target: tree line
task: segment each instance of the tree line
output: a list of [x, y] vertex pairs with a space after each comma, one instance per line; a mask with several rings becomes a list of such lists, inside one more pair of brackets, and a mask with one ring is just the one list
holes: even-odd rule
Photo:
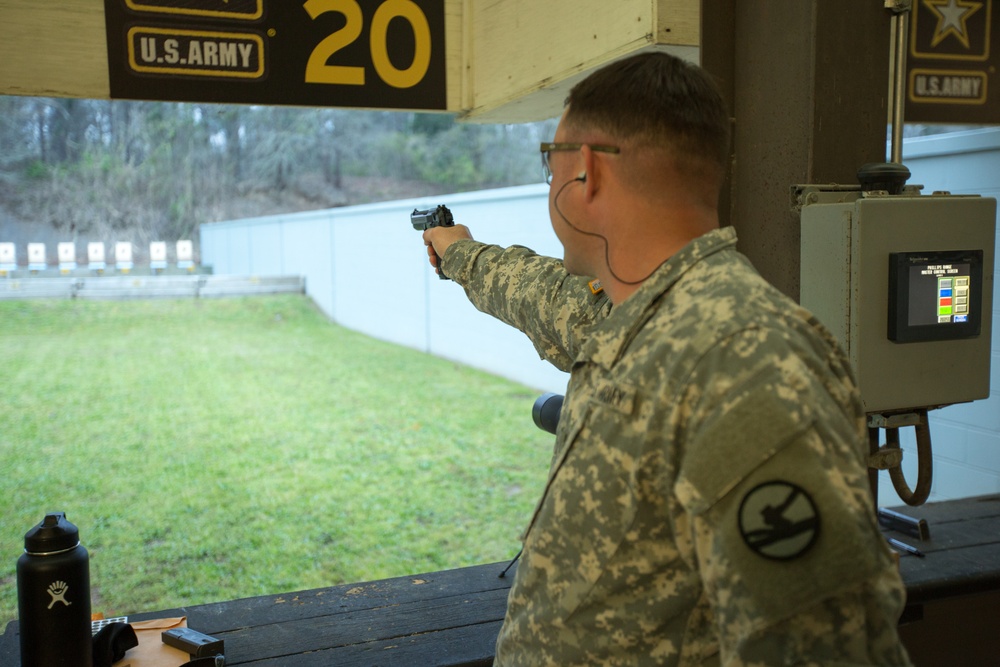
[[0, 96], [0, 208], [24, 222], [49, 225], [70, 239], [151, 241], [196, 238], [199, 223], [233, 218], [353, 204], [426, 194], [523, 184], [542, 180], [536, 146], [554, 133], [555, 121], [516, 125], [483, 125], [457, 122], [452, 115], [403, 112]]

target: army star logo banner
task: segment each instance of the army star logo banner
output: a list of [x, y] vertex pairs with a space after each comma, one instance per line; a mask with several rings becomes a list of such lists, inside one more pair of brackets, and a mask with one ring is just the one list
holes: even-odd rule
[[997, 96], [997, 34], [993, 0], [914, 0], [910, 28], [910, 45], [907, 61], [907, 93], [905, 116], [907, 122], [991, 124], [1000, 122], [1000, 100]]

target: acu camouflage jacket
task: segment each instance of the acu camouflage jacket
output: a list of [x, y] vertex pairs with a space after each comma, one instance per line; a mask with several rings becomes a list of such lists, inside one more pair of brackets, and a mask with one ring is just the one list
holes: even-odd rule
[[443, 259], [443, 270], [465, 289], [474, 306], [527, 333], [541, 356], [571, 374], [546, 487], [523, 537], [524, 550], [509, 597], [506, 617], [497, 644], [496, 665], [906, 665], [910, 664], [895, 631], [905, 592], [876, 523], [863, 460], [866, 448], [863, 411], [847, 359], [817, 320], [764, 281], [735, 249], [736, 235], [729, 227], [696, 239], [657, 270], [628, 300], [613, 307], [604, 295], [592, 295], [584, 278], [567, 275], [561, 262], [516, 246], [504, 249], [471, 241], [454, 242]]

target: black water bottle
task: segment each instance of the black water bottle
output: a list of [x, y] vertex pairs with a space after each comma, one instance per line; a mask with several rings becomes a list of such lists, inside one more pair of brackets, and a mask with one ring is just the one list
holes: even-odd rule
[[77, 527], [68, 521], [63, 512], [53, 512], [25, 535], [25, 552], [17, 561], [17, 580], [21, 661], [21, 667], [92, 667], [91, 608], [88, 553], [81, 544]]

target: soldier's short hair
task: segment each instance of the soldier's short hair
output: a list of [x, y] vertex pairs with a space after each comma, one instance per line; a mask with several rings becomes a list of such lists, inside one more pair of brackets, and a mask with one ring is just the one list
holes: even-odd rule
[[572, 88], [567, 99], [566, 123], [573, 126], [601, 130], [622, 143], [670, 150], [679, 158], [706, 160], [725, 172], [729, 153], [729, 115], [718, 88], [706, 70], [671, 55], [660, 52], [649, 52], [632, 56], [612, 63], [595, 72]]

